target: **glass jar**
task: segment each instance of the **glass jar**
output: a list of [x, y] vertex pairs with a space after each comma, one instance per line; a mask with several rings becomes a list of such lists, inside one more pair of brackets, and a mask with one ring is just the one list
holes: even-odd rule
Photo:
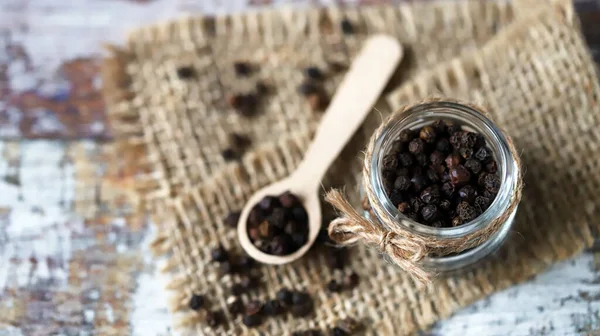
[[[382, 131], [376, 140], [370, 165], [371, 171], [368, 182], [376, 197], [369, 199], [372, 208], [383, 209], [375, 214], [378, 221], [388, 229], [391, 229], [382, 218], [388, 218], [387, 222], [392, 222], [415, 234], [427, 237], [433, 237], [442, 241], [446, 239], [460, 238], [486, 228], [494, 219], [499, 217], [507, 211], [519, 183], [519, 166], [512, 153], [504, 135], [489, 119], [472, 107], [458, 103], [445, 101], [436, 101], [416, 105], [391, 119]], [[485, 137], [488, 146], [491, 150], [496, 161], [501, 182], [500, 190], [491, 205], [478, 217], [472, 221], [456, 227], [444, 228], [437, 228], [418, 223], [398, 211], [389, 199], [384, 189], [381, 169], [384, 156], [389, 152], [393, 142], [397, 139], [402, 130], [419, 128], [441, 119], [454, 122], [461, 125], [463, 129], [479, 133]], [[438, 257], [428, 256], [420, 261], [421, 266], [428, 271], [441, 272], [449, 272], [470, 266], [496, 251], [502, 244], [508, 235], [518, 207], [515, 208], [496, 232], [480, 245], [456, 254]]]

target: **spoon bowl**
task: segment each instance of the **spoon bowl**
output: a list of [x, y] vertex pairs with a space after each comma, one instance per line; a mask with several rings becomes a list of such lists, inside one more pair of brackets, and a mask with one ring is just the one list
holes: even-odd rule
[[[289, 177], [259, 190], [251, 197], [242, 211], [240, 217], [240, 221], [238, 225], [238, 236], [240, 243], [244, 248], [247, 254], [254, 259], [266, 264], [284, 264], [299, 258], [308, 251], [315, 241], [319, 233], [322, 219], [321, 205], [319, 199], [317, 187], [311, 186], [307, 189], [307, 185], [300, 185], [299, 180]], [[308, 215], [309, 230], [307, 242], [302, 247], [290, 254], [281, 256], [266, 253], [257, 248], [250, 240], [247, 230], [247, 219], [252, 208], [262, 200], [266, 196], [280, 195], [287, 191], [291, 192], [299, 198]], [[314, 222], [319, 225], [313, 225]]]
[[[238, 223], [238, 238], [241, 245], [250, 257], [265, 264], [283, 264], [291, 262], [299, 258], [307, 252], [315, 241], [320, 231], [322, 218], [319, 194], [320, 181], [331, 164], [369, 113], [392, 75], [402, 56], [402, 48], [396, 39], [383, 35], [377, 35], [368, 39], [363, 48], [353, 62], [322, 118], [314, 138], [298, 168], [288, 177], [259, 190], [249, 199], [241, 213]], [[273, 255], [260, 251], [250, 240], [247, 228], [248, 217], [252, 208], [266, 196], [279, 195], [289, 190], [299, 198], [308, 215], [309, 232], [307, 242], [299, 249], [288, 255]]]

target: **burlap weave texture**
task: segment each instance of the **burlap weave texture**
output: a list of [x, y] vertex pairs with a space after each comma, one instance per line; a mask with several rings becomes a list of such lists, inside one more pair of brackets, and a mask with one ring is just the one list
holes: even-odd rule
[[[363, 7], [359, 9], [325, 9], [263, 12], [217, 18], [192, 18], [134, 31], [124, 49], [114, 50], [114, 57], [106, 61], [105, 90], [114, 129], [125, 145], [124, 149], [142, 146], [147, 150], [147, 161], [138, 164], [150, 173], [139, 181], [139, 189], [161, 226], [152, 248], [164, 259], [164, 272], [172, 272], [170, 308], [177, 314], [179, 328], [192, 334], [256, 334], [279, 335], [310, 327], [327, 328], [339, 318], [350, 316], [363, 321], [369, 334], [398, 335], [415, 333], [481, 297], [535, 275], [552, 263], [574, 255], [591, 244], [599, 229], [598, 213], [600, 178], [598, 85], [593, 64], [578, 31], [569, 4], [541, 8], [522, 15], [510, 4], [485, 2], [436, 3]], [[308, 290], [315, 300], [315, 316], [303, 319], [288, 317], [269, 319], [257, 329], [247, 329], [229, 314], [225, 325], [213, 330], [206, 325], [201, 314], [189, 311], [186, 305], [192, 292], [205, 293], [213, 309], [223, 309], [234, 277], [220, 276], [215, 265], [209, 262], [209, 251], [221, 241], [226, 247], [238, 250], [234, 229], [225, 227], [222, 220], [229, 211], [239, 209], [255, 190], [290, 173], [299, 162], [319, 119], [296, 91], [304, 66], [317, 65], [327, 70], [330, 62], [349, 63], [369, 34], [382, 31], [397, 37], [411, 51], [391, 85], [401, 85], [378, 108], [384, 115], [403, 104], [438, 94], [485, 103], [495, 121], [511, 135], [521, 150], [526, 169], [524, 194], [515, 229], [519, 233], [500, 251], [502, 262], [492, 260], [471, 272], [441, 279], [428, 288], [414, 284], [407, 276], [381, 258], [378, 252], [361, 246], [352, 249], [346, 273], [356, 269], [362, 280], [354, 291], [328, 296], [322, 288], [334, 273], [322, 266], [325, 257], [317, 249], [293, 265], [259, 268], [264, 285], [243, 299], [273, 297], [276, 290], [282, 286]], [[360, 172], [360, 150], [383, 116], [375, 110], [331, 169], [324, 183], [326, 187], [343, 185], [356, 202]], [[259, 78], [270, 84], [274, 90], [261, 101], [260, 113], [250, 120], [237, 115], [226, 103], [226, 95], [251, 89]], [[232, 130], [251, 135], [254, 145], [240, 162], [225, 162], [220, 155]], [[242, 59], [261, 65], [255, 75], [241, 79], [234, 76], [232, 62]], [[190, 65], [197, 71], [195, 80], [182, 81], [174, 74], [177, 67]], [[338, 26], [343, 16], [355, 23], [357, 34], [344, 36]], [[324, 86], [332, 94], [344, 72], [329, 74]]]

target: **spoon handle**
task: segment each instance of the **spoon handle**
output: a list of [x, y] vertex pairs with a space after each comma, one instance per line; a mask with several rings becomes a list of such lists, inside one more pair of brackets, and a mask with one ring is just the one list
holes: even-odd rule
[[315, 183], [319, 185], [324, 174], [369, 113], [389, 80], [402, 56], [402, 48], [396, 39], [383, 35], [378, 35], [368, 39], [363, 48], [353, 62], [321, 120], [315, 136], [304, 157], [294, 174], [303, 183]]

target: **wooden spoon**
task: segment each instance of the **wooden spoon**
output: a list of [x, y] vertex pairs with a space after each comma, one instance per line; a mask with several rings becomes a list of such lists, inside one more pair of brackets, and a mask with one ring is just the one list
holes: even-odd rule
[[[238, 236], [240, 243], [249, 256], [265, 264], [285, 264], [298, 259], [308, 251], [316, 239], [321, 227], [321, 213], [319, 193], [322, 178], [332, 163], [371, 110], [398, 64], [403, 54], [402, 46], [393, 38], [382, 34], [368, 39], [360, 53], [353, 62], [351, 67], [343, 80], [325, 113], [317, 130], [313, 141], [295, 172], [288, 177], [256, 192], [249, 200], [241, 213], [238, 225]], [[292, 254], [281, 256], [264, 253], [253, 245], [247, 233], [247, 219], [252, 208], [266, 196], [270, 195], [277, 196], [288, 190], [299, 197], [308, 214], [309, 220], [309, 231], [307, 243]]]

